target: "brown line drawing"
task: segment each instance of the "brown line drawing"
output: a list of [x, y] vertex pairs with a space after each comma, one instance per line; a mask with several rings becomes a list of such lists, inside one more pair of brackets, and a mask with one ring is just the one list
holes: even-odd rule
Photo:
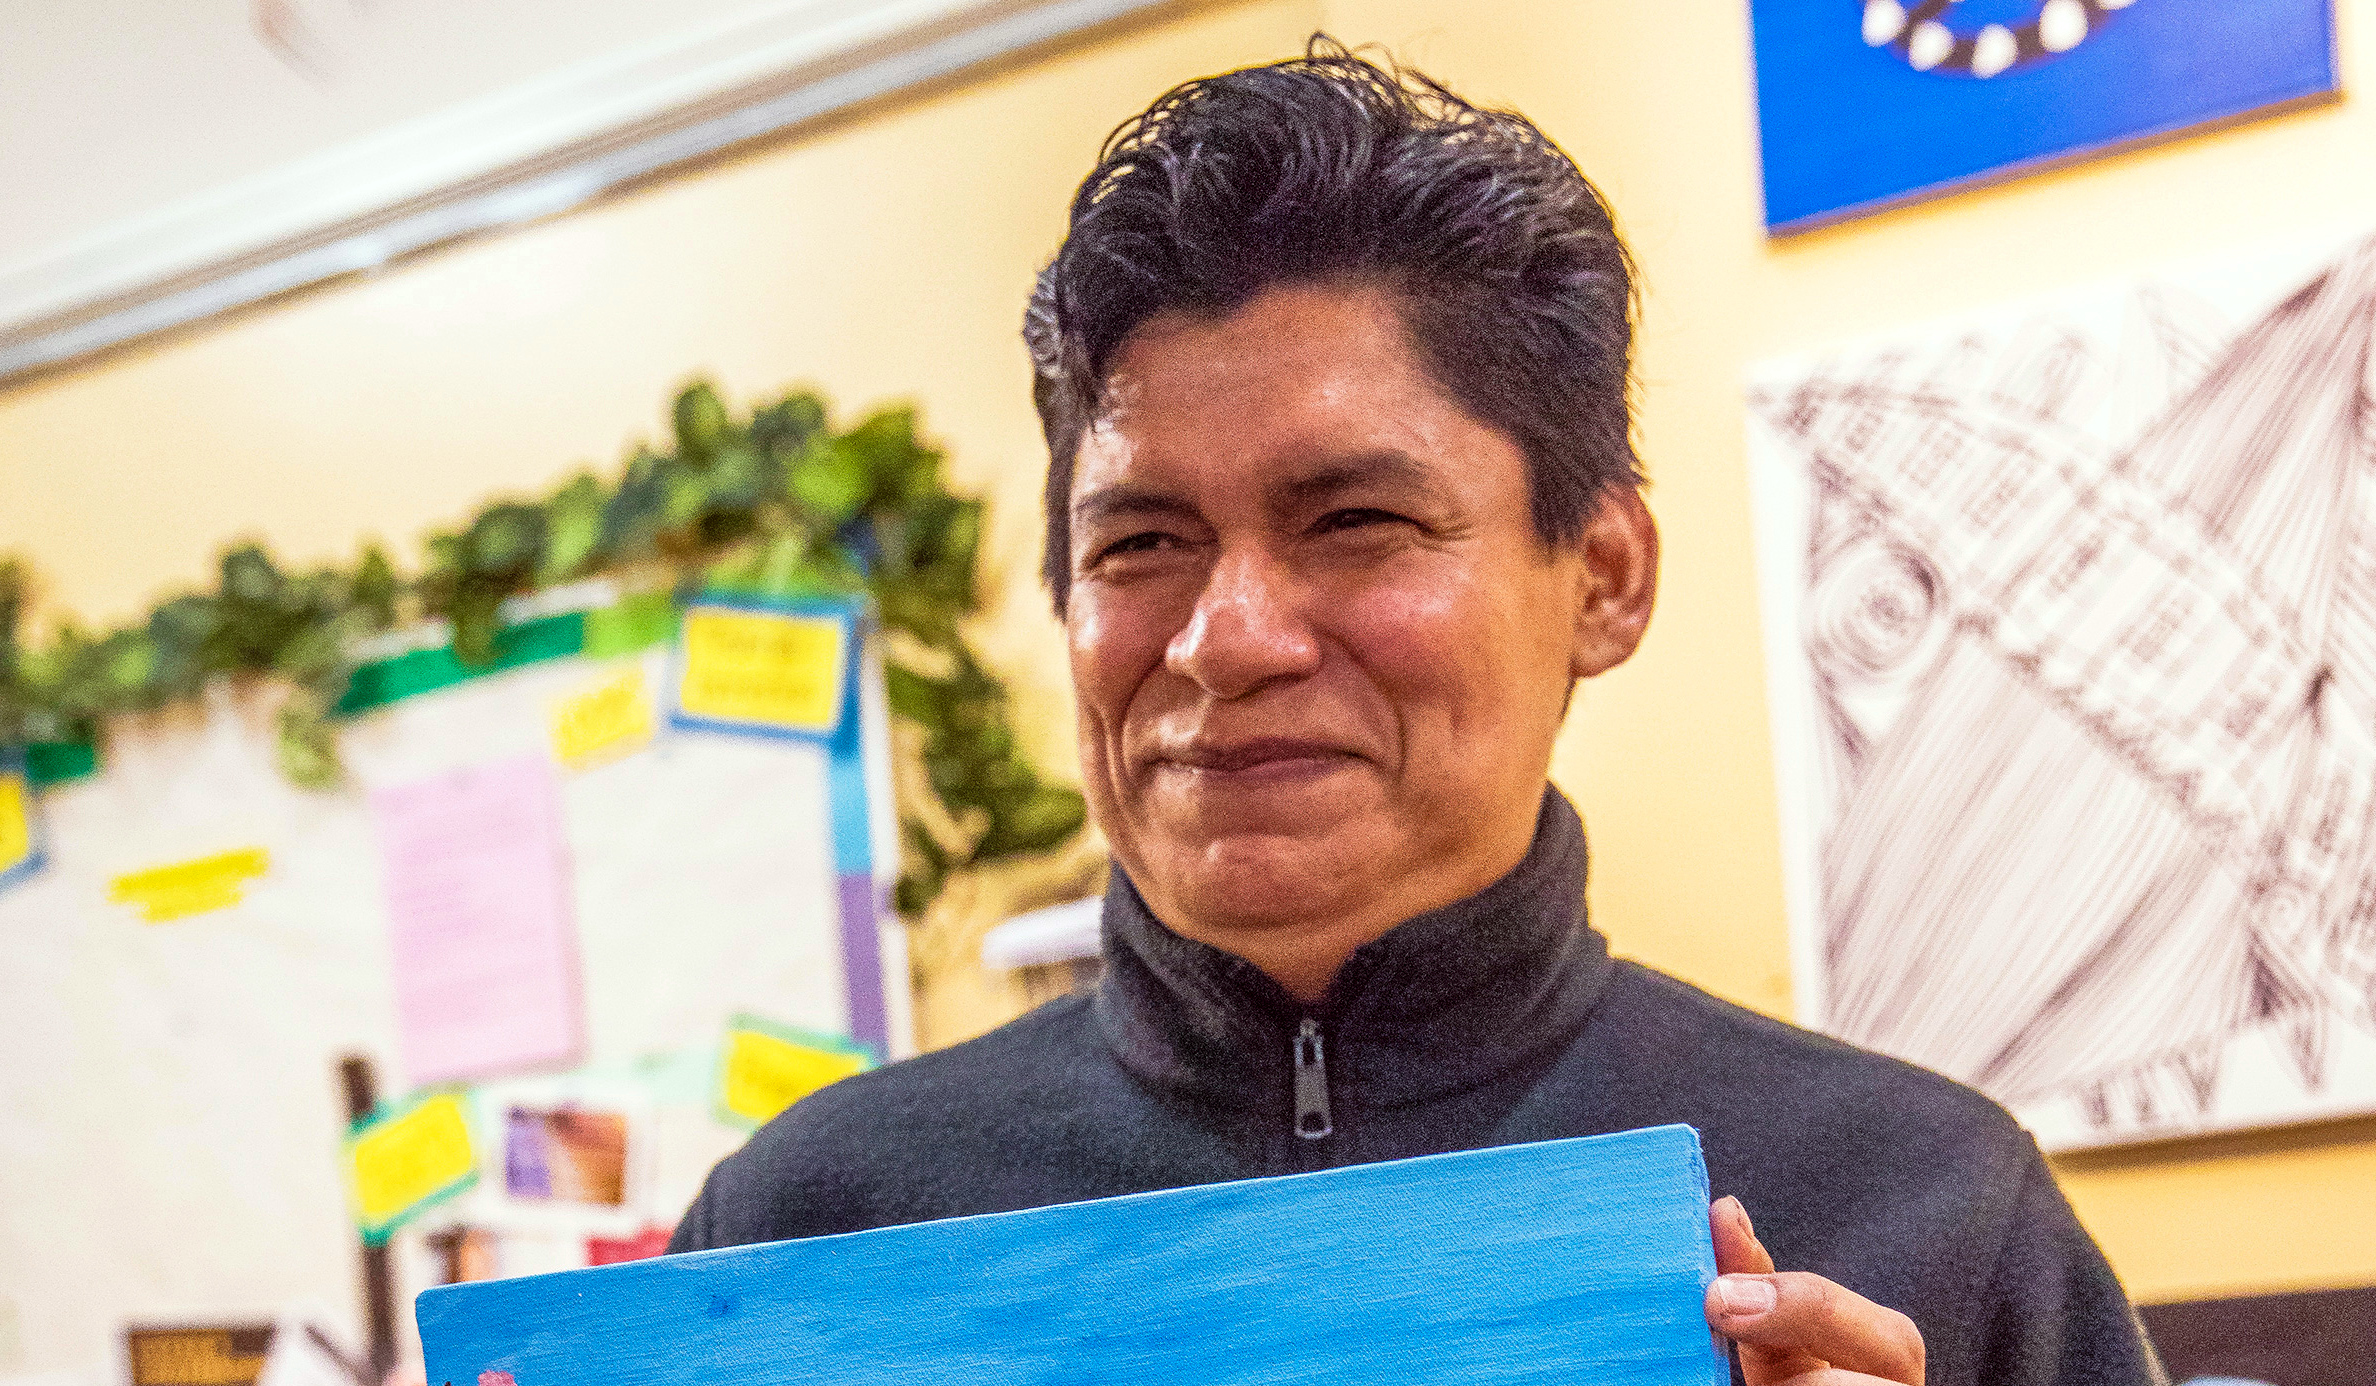
[[[2220, 1100], [2222, 1052], [2242, 1033], [2265, 1027], [2307, 1094], [2327, 1084], [2334, 1026], [2376, 1023], [2376, 412], [2369, 407], [2376, 336], [2376, 239], [2353, 248], [2238, 333], [2168, 287], [2138, 289], [2117, 344], [2037, 312], [2010, 336], [1975, 334], [1946, 349], [1838, 358], [1752, 396], [1752, 410], [1804, 471], [1812, 492], [1799, 632], [1814, 680], [1818, 754], [1835, 809], [1817, 844], [1826, 1029], [1972, 1082], [2011, 1106], [2068, 1098], [2101, 1134], [2208, 1125]], [[2080, 418], [2111, 418], [2112, 445]]]

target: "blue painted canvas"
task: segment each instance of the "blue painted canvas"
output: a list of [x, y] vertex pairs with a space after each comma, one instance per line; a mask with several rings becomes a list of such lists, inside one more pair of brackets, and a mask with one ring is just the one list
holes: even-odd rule
[[1752, 0], [1767, 228], [1784, 234], [1978, 181], [2337, 92], [2332, 0]]
[[1622, 1134], [1505, 1147], [711, 1252], [423, 1292], [415, 1309], [432, 1386], [689, 1386], [726, 1382], [831, 1383], [835, 1386], [1021, 1386], [1025, 1383], [1130, 1382], [1137, 1386], [1346, 1386], [1582, 1382], [1603, 1386], [1723, 1386], [1729, 1369], [1703, 1318], [1703, 1295], [1714, 1274], [1706, 1179], [1695, 1131], [1666, 1125]]

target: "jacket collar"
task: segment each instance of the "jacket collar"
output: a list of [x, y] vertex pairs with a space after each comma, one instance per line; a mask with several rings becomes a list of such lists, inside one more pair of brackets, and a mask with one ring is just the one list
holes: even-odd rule
[[1456, 1093], [1572, 1039], [1612, 970], [1605, 940], [1589, 926], [1585, 915], [1586, 847], [1580, 819], [1562, 794], [1546, 787], [1532, 846], [1516, 868], [1480, 894], [1413, 918], [1353, 953], [1318, 1007], [1304, 1008], [1250, 962], [1174, 933], [1154, 916], [1119, 866], [1106, 893], [1102, 921], [1106, 973], [1094, 1002], [1101, 1029], [1125, 1068], [1152, 1085], [1230, 1103], [1274, 1101], [1289, 1065], [1290, 1038], [1307, 1015], [1327, 1028], [1332, 1090], [1365, 1105], [1385, 1109]]

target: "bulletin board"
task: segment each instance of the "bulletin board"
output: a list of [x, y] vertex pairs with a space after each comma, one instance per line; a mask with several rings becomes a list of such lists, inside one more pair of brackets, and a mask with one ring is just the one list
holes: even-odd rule
[[[294, 789], [274, 766], [274, 688], [219, 685], [202, 705], [115, 725], [100, 772], [40, 796], [41, 868], [0, 893], [0, 1302], [17, 1342], [0, 1378], [31, 1371], [45, 1381], [117, 1381], [126, 1325], [277, 1318], [299, 1305], [347, 1345], [361, 1347], [356, 1222], [340, 1159], [348, 1125], [336, 1065], [349, 1052], [373, 1061], [385, 1105], [428, 1091], [455, 1096], [471, 1127], [477, 1181], [391, 1235], [405, 1335], [412, 1296], [439, 1277], [441, 1232], [493, 1229], [498, 1272], [509, 1275], [587, 1264], [597, 1242], [648, 1249], [749, 1129], [720, 1108], [720, 1062], [738, 1025], [893, 1058], [912, 1049], [902, 940], [872, 875], [853, 882], [849, 822], [836, 840], [833, 754], [819, 740], [674, 724], [669, 714], [683, 655], [675, 641], [618, 657], [557, 657], [395, 701], [342, 724], [348, 787], [328, 794]], [[399, 1020], [423, 959], [393, 921], [428, 893], [486, 888], [492, 878], [524, 919], [534, 898], [562, 901], [567, 992], [525, 1022], [516, 1058], [502, 1071], [458, 1077]], [[539, 1122], [578, 1109], [616, 1116], [628, 1140], [617, 1186], [592, 1198], [551, 1195], [554, 1173], [516, 1168]], [[853, 640], [850, 678], [864, 794], [858, 854], [896, 861], [880, 665]], [[491, 810], [437, 840], [439, 816], [486, 776], [553, 811], [545, 837]], [[652, 720], [603, 752], [570, 742], [565, 713], [642, 693]], [[438, 853], [515, 854], [474, 885], [440, 866]], [[873, 922], [873, 956], [852, 956], [845, 908], [854, 887]], [[428, 995], [456, 996], [465, 949]]]

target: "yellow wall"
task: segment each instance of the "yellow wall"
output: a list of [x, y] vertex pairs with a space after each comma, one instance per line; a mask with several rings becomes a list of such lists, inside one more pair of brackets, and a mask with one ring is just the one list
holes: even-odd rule
[[[2326, 224], [2376, 226], [2376, 109], [2355, 100], [1928, 204], [1773, 246], [1760, 233], [1746, 0], [1647, 5], [1618, 0], [1470, 0], [1452, 12], [1424, 0], [1329, 0], [1329, 24], [1346, 39], [1384, 41], [1474, 98], [1517, 106], [1542, 122], [1610, 196], [1646, 279], [1640, 436], [1667, 545], [1660, 608], [1642, 656], [1588, 690], [1560, 748], [1555, 772], [1583, 804], [1595, 847], [1593, 909], [1618, 949], [1759, 1008], [1787, 1014], [1789, 997], [1775, 805], [1758, 633], [1740, 385], [1747, 364], [1786, 351]], [[2135, 1295], [2145, 1299], [2376, 1281], [2376, 1120], [2057, 1161], [2058, 1177]], [[2340, 0], [2345, 79], [2376, 70], [2376, 2]]]
[[[704, 371], [741, 399], [811, 380], [849, 408], [912, 395], [953, 452], [956, 478], [994, 496], [991, 560], [1001, 595], [983, 630], [991, 654], [1017, 681], [1036, 756], [1059, 769], [1071, 763], [1061, 649], [1036, 588], [1038, 447], [1015, 329], [1029, 278], [1057, 241], [1065, 200], [1110, 126], [1179, 78], [1285, 54], [1321, 24], [1352, 40], [1385, 40], [1478, 97], [1520, 106], [1544, 122], [1612, 196], [1647, 278], [1641, 435], [1668, 548], [1660, 612], [1642, 657], [1585, 691], [1556, 761], [1595, 838], [1594, 909], [1620, 949], [1756, 1007], [1786, 1014], [1789, 988], [1738, 391], [1743, 365], [1766, 355], [2322, 222], [2376, 223], [2376, 116], [2357, 104], [2304, 113], [1893, 214], [1775, 247], [1758, 230], [1744, 0], [1642, 6], [1634, 0], [1244, 0], [1118, 31], [1033, 63], [882, 108], [709, 173], [0, 395], [0, 551], [26, 551], [53, 583], [53, 607], [104, 620], [201, 573], [221, 540], [251, 533], [300, 558], [328, 557], [371, 533], [401, 545], [495, 492], [536, 488], [660, 425], [661, 401], [684, 375]], [[2376, 1281], [2376, 1121], [2061, 1161], [2064, 1185], [2139, 1297]], [[2347, 72], [2369, 70], [2376, 0], [2343, 0]]]
[[1018, 329], [1032, 279], [1060, 239], [1070, 196], [1111, 128], [1181, 76], [1267, 59], [1295, 47], [1317, 22], [1312, 0], [1255, 0], [1122, 29], [1038, 63], [847, 119], [791, 144], [630, 198], [420, 261], [84, 370], [0, 394], [0, 551], [32, 555], [57, 607], [97, 621], [135, 613], [163, 587], [200, 578], [225, 539], [254, 534], [300, 562], [347, 554], [367, 534], [414, 554], [419, 536], [499, 492], [542, 490], [589, 462], [613, 467], [628, 440], [665, 431], [665, 403], [685, 376], [705, 373], [743, 402], [814, 382], [847, 413], [911, 397], [951, 452], [955, 484], [993, 492], [991, 653], [1016, 672], [1040, 759], [1067, 768], [1073, 759], [1061, 644], [1037, 587], [1039, 469], [1045, 467]]

